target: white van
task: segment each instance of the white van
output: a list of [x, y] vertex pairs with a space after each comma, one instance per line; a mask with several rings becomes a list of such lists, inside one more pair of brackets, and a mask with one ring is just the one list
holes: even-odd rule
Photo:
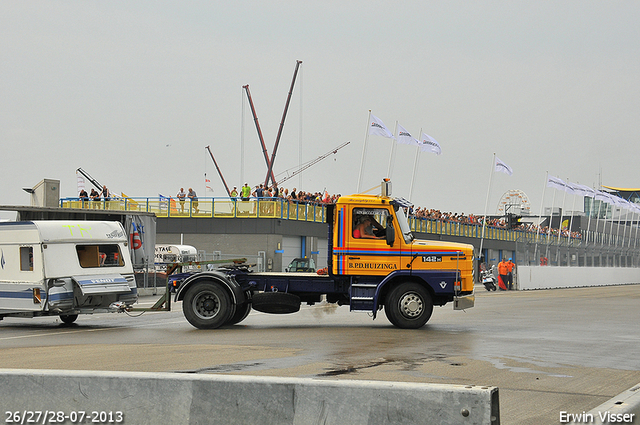
[[59, 315], [63, 322], [72, 323], [81, 314], [122, 311], [136, 302], [138, 297], [129, 250], [127, 234], [120, 222], [82, 221], [29, 221], [25, 222], [0, 222], [0, 320], [6, 316], [27, 317]]

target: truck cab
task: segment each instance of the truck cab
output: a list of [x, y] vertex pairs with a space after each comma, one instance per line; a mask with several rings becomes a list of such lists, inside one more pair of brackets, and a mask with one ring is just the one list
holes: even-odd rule
[[473, 246], [468, 244], [415, 239], [409, 227], [405, 212], [411, 205], [407, 200], [390, 197], [391, 183], [387, 180], [382, 183], [383, 190], [380, 195], [359, 194], [340, 198], [334, 208], [329, 214], [333, 224], [330, 258], [330, 274], [336, 278], [347, 278], [351, 288], [348, 300], [352, 310], [375, 311], [383, 306], [390, 321], [400, 327], [422, 326], [430, 316], [433, 305], [443, 305], [454, 302], [454, 309], [473, 308], [475, 300], [473, 293]]
[[432, 315], [434, 305], [441, 306], [451, 302], [456, 310], [474, 307], [473, 278], [473, 245], [458, 243], [415, 239], [407, 223], [405, 210], [412, 205], [404, 199], [391, 197], [391, 182], [385, 179], [380, 195], [358, 194], [340, 197], [335, 205], [328, 205], [326, 217], [328, 228], [328, 265], [326, 273], [295, 273], [255, 272], [245, 269], [198, 273], [186, 279], [176, 295], [176, 300], [183, 300], [182, 306], [186, 319], [197, 328], [208, 329], [238, 323], [246, 317], [251, 309], [274, 314], [296, 313], [302, 302], [309, 304], [320, 302], [324, 296], [327, 302], [350, 306], [350, 310], [370, 313], [375, 317], [382, 308], [390, 322], [399, 328], [416, 329], [425, 325]]

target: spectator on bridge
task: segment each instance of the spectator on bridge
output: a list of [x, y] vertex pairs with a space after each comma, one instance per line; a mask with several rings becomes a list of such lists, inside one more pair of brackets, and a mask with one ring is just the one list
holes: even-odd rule
[[251, 195], [251, 189], [246, 182], [243, 187], [241, 189], [241, 197], [242, 201], [248, 201]]
[[92, 202], [92, 208], [99, 208], [100, 197], [100, 193], [98, 192], [93, 188], [92, 188], [90, 196]]
[[102, 191], [101, 191], [100, 195], [103, 197], [104, 201], [109, 201], [110, 199], [110, 194], [109, 189], [105, 186], [107, 185], [103, 185]]
[[192, 207], [195, 211], [195, 215], [199, 213], [198, 204], [199, 204], [196, 192], [191, 188], [189, 188], [188, 193], [188, 197], [190, 198]]
[[181, 213], [184, 213], [184, 207], [186, 196], [186, 191], [185, 193], [184, 188], [181, 187], [179, 192], [176, 195], [179, 201], [181, 208]]
[[86, 208], [88, 206], [89, 196], [85, 189], [84, 188], [80, 191], [79, 196], [79, 197], [82, 202], [82, 208]]

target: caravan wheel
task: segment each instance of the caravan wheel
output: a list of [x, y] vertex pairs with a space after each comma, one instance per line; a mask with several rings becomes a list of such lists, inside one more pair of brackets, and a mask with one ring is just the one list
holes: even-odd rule
[[67, 315], [61, 315], [59, 316], [63, 323], [68, 324], [72, 324], [78, 318], [78, 314], [71, 314]]

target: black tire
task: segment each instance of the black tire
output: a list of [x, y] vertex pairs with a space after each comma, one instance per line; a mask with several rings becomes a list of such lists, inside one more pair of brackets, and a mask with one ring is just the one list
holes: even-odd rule
[[282, 292], [265, 292], [263, 293], [258, 293], [253, 295], [252, 300], [252, 306], [255, 310], [266, 313], [275, 314], [287, 314], [296, 312], [300, 310], [301, 302], [300, 297], [294, 294]]
[[216, 329], [228, 322], [235, 310], [228, 293], [221, 285], [211, 281], [195, 283], [192, 287], [187, 289], [184, 297], [182, 306], [185, 317], [190, 324], [199, 329]]
[[248, 301], [244, 303], [236, 306], [235, 312], [231, 318], [224, 325], [233, 325], [239, 323], [245, 319], [249, 314], [251, 310], [251, 305]]
[[61, 320], [64, 324], [71, 324], [75, 322], [78, 317], [78, 314], [64, 314], [59, 316]]
[[400, 328], [407, 329], [416, 329], [425, 325], [431, 317], [433, 310], [433, 302], [429, 292], [425, 287], [419, 284], [411, 282], [405, 282], [394, 287], [388, 294], [386, 298], [384, 310], [389, 321], [394, 325]]

